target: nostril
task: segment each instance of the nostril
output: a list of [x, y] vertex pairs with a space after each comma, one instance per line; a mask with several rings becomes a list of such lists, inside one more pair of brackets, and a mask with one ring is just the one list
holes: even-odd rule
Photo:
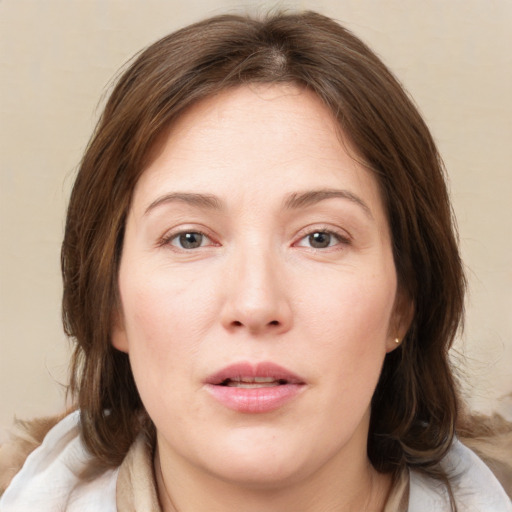
[[246, 327], [252, 332], [256, 332], [262, 329], [270, 329], [274, 330], [275, 328], [279, 328], [284, 324], [279, 320], [272, 320], [267, 322], [263, 321], [259, 322], [256, 320], [246, 322], [238, 320], [233, 320], [229, 323], [229, 327], [233, 329], [233, 328], [238, 330], [239, 328]]

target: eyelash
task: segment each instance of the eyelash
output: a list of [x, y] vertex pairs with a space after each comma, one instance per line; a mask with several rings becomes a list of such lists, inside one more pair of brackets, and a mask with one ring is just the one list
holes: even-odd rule
[[[292, 245], [300, 247], [305, 247], [311, 250], [316, 251], [335, 250], [338, 245], [351, 245], [351, 239], [347, 233], [342, 233], [329, 227], [317, 226], [310, 229], [306, 228], [306, 230], [301, 235], [298, 241]], [[305, 240], [309, 237], [316, 234], [321, 234], [328, 235], [335, 238], [337, 242], [332, 245], [328, 245], [327, 247], [320, 248], [309, 246], [299, 245], [301, 241]]]
[[[351, 241], [350, 237], [330, 228], [324, 227], [317, 227], [302, 233], [298, 241], [291, 244], [296, 247], [305, 247], [315, 251], [321, 251], [335, 247], [339, 245], [350, 245]], [[173, 232], [165, 236], [158, 242], [158, 246], [170, 246], [178, 250], [189, 252], [199, 248], [221, 245], [212, 241], [212, 238], [207, 234], [200, 230], [194, 229], [182, 230], [177, 232]], [[199, 235], [210, 241], [211, 243], [205, 246], [201, 243], [198, 247], [190, 248], [181, 247], [172, 243], [175, 240], [184, 235]], [[336, 238], [336, 243], [321, 248], [309, 246], [300, 245], [300, 242], [315, 234], [321, 234]]]
[[[172, 241], [184, 235], [189, 235], [193, 234], [195, 235], [199, 235], [211, 241], [212, 241], [211, 237], [202, 231], [197, 229], [191, 229], [189, 230], [182, 230], [177, 232], [173, 232], [165, 236], [158, 242], [158, 246], [170, 246], [178, 250], [187, 251], [191, 251], [195, 249], [180, 247], [173, 244]], [[208, 245], [219, 245], [214, 243]], [[202, 244], [198, 248], [204, 247]]]

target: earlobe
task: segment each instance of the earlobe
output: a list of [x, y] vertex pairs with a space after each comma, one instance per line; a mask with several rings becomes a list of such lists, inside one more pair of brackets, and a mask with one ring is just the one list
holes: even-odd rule
[[386, 345], [386, 353], [389, 353], [399, 347], [403, 340], [399, 337], [390, 337], [387, 342]]
[[398, 295], [395, 305], [395, 308], [392, 320], [390, 323], [390, 330], [386, 346], [386, 352], [388, 353], [393, 351], [401, 345], [411, 325], [414, 315], [414, 305], [413, 301], [404, 297], [402, 293]]
[[128, 353], [129, 351], [128, 341], [127, 339], [123, 316], [121, 312], [116, 308], [113, 314], [112, 322], [111, 335], [111, 342], [114, 348], [123, 352]]

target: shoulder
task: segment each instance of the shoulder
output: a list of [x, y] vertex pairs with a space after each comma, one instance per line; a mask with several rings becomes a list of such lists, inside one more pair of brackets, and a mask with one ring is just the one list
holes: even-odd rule
[[507, 511], [512, 511], [512, 504], [503, 487], [487, 465], [470, 449], [457, 439], [448, 454], [443, 461], [443, 466], [450, 478], [455, 496], [462, 504], [467, 503], [467, 508], [461, 510], [490, 511], [496, 512]]
[[512, 423], [506, 420], [497, 413], [490, 417], [479, 415], [473, 415], [466, 419], [466, 424], [459, 432], [460, 440], [480, 457], [491, 470], [499, 481], [512, 500]]
[[41, 418], [26, 422], [22, 421], [17, 421], [15, 425], [15, 429], [11, 434], [11, 439], [0, 446], [0, 495], [2, 495], [14, 476], [19, 472], [29, 454], [35, 450], [42, 442], [49, 430], [57, 424], [64, 416], [54, 416]]
[[[442, 461], [441, 466], [448, 477], [455, 501], [459, 509], [468, 512], [512, 512], [512, 503], [500, 483], [486, 464], [471, 450], [456, 439], [449, 451]], [[450, 502], [447, 490], [443, 483], [411, 470], [409, 512], [446, 512], [450, 511]]]
[[[68, 415], [50, 428], [42, 442], [32, 439], [28, 448], [22, 444], [15, 446], [12, 453], [10, 448], [7, 458], [11, 460], [10, 472], [5, 473], [6, 480], [12, 479], [0, 499], [0, 509], [4, 512], [27, 510], [37, 510], [41, 512], [48, 512], [56, 510], [64, 510], [80, 512], [88, 510], [115, 511], [115, 487], [117, 475], [117, 470], [108, 470], [90, 480], [84, 477], [93, 459], [80, 438], [80, 420], [78, 411]], [[15, 467], [21, 460], [22, 466], [18, 472]]]

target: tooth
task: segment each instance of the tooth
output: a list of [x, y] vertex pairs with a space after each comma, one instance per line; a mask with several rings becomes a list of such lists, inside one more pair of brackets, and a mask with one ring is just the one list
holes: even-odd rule
[[276, 381], [276, 379], [271, 377], [234, 377], [230, 379], [233, 382], [254, 383], [272, 383]]
[[[252, 380], [252, 382], [261, 383], [270, 383], [275, 382], [275, 379], [271, 377], [254, 377]], [[245, 382], [249, 382], [248, 381], [244, 379]]]
[[226, 386], [250, 389], [279, 386], [279, 383], [273, 380], [269, 382], [252, 382], [232, 381], [228, 382]]

